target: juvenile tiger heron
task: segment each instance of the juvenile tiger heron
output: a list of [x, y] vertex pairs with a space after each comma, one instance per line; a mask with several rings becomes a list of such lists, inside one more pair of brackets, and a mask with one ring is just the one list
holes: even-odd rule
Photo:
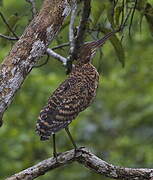
[[76, 118], [79, 113], [87, 108], [93, 101], [96, 95], [96, 91], [98, 86], [99, 75], [95, 67], [91, 63], [91, 61], [96, 52], [96, 50], [102, 46], [109, 38], [117, 32], [116, 30], [105, 35], [102, 39], [84, 44], [82, 47], [76, 63], [75, 67], [73, 67], [71, 72], [65, 81], [61, 83], [57, 89], [53, 93], [49, 98], [46, 106], [44, 106], [40, 112], [40, 115], [36, 126], [36, 130], [39, 135], [41, 140], [44, 141], [49, 139], [52, 134], [53, 136], [53, 155], [57, 158], [55, 142], [55, 133], [59, 131], [64, 128], [65, 129], [73, 144], [75, 149], [78, 149], [72, 137], [68, 128], [69, 124]]

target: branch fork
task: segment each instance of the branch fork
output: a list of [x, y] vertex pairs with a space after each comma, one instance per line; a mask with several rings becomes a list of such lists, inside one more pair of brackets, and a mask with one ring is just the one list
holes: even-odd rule
[[51, 157], [51, 158], [45, 160], [35, 165], [8, 178], [5, 180], [25, 180], [29, 179], [31, 180], [36, 178], [44, 174], [49, 171], [53, 170], [53, 169], [67, 165], [73, 162], [78, 162], [78, 163], [95, 172], [106, 177], [123, 180], [153, 180], [153, 169], [133, 168], [125, 168], [112, 165], [101, 159], [95, 155], [85, 148], [79, 148], [76, 152], [73, 148], [73, 150], [67, 151], [60, 154], [59, 154], [57, 158], [58, 162], [57, 163], [56, 158]]

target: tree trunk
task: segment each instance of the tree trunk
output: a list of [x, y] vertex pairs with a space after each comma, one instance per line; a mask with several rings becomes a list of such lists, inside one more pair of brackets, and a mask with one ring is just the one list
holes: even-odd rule
[[17, 91], [21, 86], [25, 79], [36, 63], [39, 58], [45, 53], [46, 49], [52, 40], [59, 31], [65, 18], [70, 13], [71, 9], [75, 4], [75, 0], [45, 0], [41, 9], [38, 15], [36, 16], [25, 30], [25, 31], [19, 40], [15, 44], [9, 54], [4, 60], [0, 67], [0, 125], [2, 125], [2, 120], [3, 114], [8, 107], [12, 101], [14, 96]]

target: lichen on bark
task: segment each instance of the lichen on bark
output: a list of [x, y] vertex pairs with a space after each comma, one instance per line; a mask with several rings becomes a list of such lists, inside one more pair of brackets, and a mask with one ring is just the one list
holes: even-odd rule
[[3, 114], [9, 105], [12, 101], [14, 96], [17, 91], [21, 86], [24, 80], [31, 70], [39, 58], [45, 53], [46, 49], [52, 40], [56, 35], [61, 27], [64, 20], [68, 15], [71, 9], [74, 5], [75, 0], [45, 0], [39, 13], [31, 22], [22, 35], [18, 42], [16, 42], [9, 54], [4, 60], [0, 67], [0, 119], [0, 126], [2, 123], [2, 118]]

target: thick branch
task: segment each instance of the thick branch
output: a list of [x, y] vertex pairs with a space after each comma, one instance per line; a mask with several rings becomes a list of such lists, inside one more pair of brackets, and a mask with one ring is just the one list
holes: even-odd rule
[[[20, 87], [24, 80], [28, 74], [32, 69], [36, 63], [38, 59], [44, 54], [48, 46], [59, 30], [65, 18], [70, 12], [71, 8], [74, 4], [75, 0], [45, 0], [39, 14], [34, 18], [21, 37], [18, 42], [16, 42], [8, 56], [6, 57], [0, 67], [0, 118], [2, 118], [4, 112], [12, 101], [15, 94]], [[0, 120], [0, 125], [2, 124], [2, 120]]]
[[153, 176], [153, 169], [145, 169], [139, 168], [141, 169], [129, 168], [124, 168], [116, 166], [115, 166], [104, 161], [85, 149], [86, 148], [82, 148], [77, 151], [75, 155], [73, 150], [72, 150], [62, 153], [58, 156], [58, 164], [55, 159], [56, 158], [50, 158], [43, 161], [34, 166], [29, 168], [14, 175], [6, 179], [7, 180], [24, 180], [29, 179], [31, 180], [36, 178], [46, 173], [47, 172], [52, 170], [58, 167], [60, 167], [76, 161], [82, 164], [86, 167], [95, 172], [104, 176], [109, 177], [114, 179], [129, 180], [152, 180]]

